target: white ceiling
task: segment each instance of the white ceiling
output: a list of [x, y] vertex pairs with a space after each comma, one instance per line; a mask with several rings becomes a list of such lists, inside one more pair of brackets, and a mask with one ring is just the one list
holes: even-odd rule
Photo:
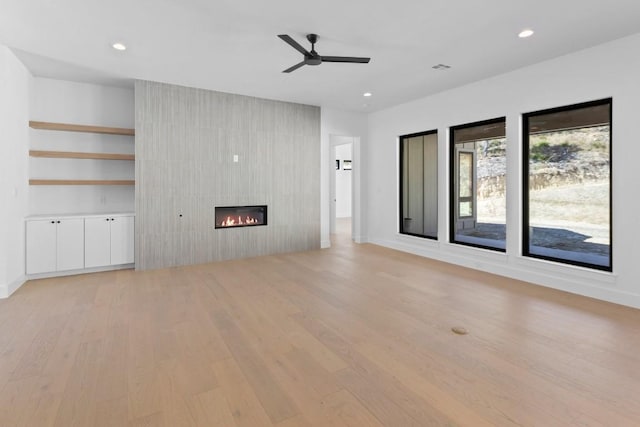
[[[327, 0], [315, 2], [300, 0], [0, 0], [0, 42], [12, 48], [35, 75], [119, 85], [130, 84], [132, 79], [145, 79], [254, 96], [357, 111], [374, 111], [635, 33], [640, 32], [640, 0], [394, 0]], [[322, 55], [345, 56], [371, 56], [371, 64], [346, 64], [326, 63], [316, 67], [306, 66], [290, 74], [280, 72], [301, 61], [303, 56], [278, 38], [277, 34], [288, 34], [308, 48], [305, 35], [312, 32], [321, 36], [315, 48]], [[537, 32], [530, 39], [518, 39], [517, 33], [528, 26]], [[110, 47], [117, 40], [129, 46], [125, 52], [117, 52]], [[440, 63], [451, 65], [451, 70], [437, 71], [431, 67]], [[362, 93], [373, 92], [372, 98], [363, 98]]]

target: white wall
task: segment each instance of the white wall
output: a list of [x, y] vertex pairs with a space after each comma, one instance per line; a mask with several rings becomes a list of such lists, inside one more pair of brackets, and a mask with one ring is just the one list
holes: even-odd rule
[[336, 159], [340, 161], [340, 169], [335, 171], [336, 210], [336, 218], [346, 218], [352, 216], [352, 170], [344, 170], [344, 160], [352, 160], [352, 143], [349, 143], [336, 146]]
[[366, 229], [366, 217], [360, 213], [366, 202], [365, 195], [367, 184], [363, 179], [368, 167], [362, 159], [366, 155], [367, 145], [367, 117], [364, 113], [350, 112], [328, 108], [322, 108], [321, 113], [321, 244], [323, 248], [330, 247], [330, 234], [331, 212], [330, 206], [331, 175], [336, 168], [331, 153], [331, 138], [337, 136], [344, 136], [355, 137], [353, 145], [353, 182], [353, 194], [352, 231], [355, 241], [359, 243], [365, 241]]
[[[637, 259], [640, 252], [640, 232], [637, 226], [637, 214], [640, 210], [640, 200], [637, 189], [630, 188], [629, 183], [637, 182], [640, 153], [638, 118], [640, 107], [640, 55], [640, 34], [592, 48], [375, 113], [369, 115], [367, 159], [368, 240], [374, 243], [567, 291], [640, 308], [640, 264]], [[520, 119], [522, 113], [598, 99], [613, 97], [613, 138], [612, 142], [613, 170], [613, 274], [524, 257], [520, 255], [521, 192], [520, 164], [521, 160]], [[448, 215], [448, 150], [447, 131], [449, 126], [493, 118], [507, 116], [508, 163], [507, 176], [507, 250], [505, 254], [447, 243]], [[438, 128], [439, 140], [439, 242], [397, 234], [398, 167], [397, 156], [398, 136]]]
[[[132, 89], [41, 78], [34, 78], [30, 110], [30, 120], [134, 128], [134, 93]], [[32, 186], [29, 195], [29, 214], [93, 213], [127, 211], [134, 211], [134, 186]], [[29, 178], [72, 179], [134, 179], [134, 169], [132, 161], [53, 159], [33, 157], [29, 159]], [[74, 151], [120, 153], [135, 153], [134, 137], [81, 133], [61, 132], [30, 129], [31, 148], [37, 150]]]
[[5, 298], [24, 283], [25, 261], [25, 242], [24, 219], [27, 209], [28, 188], [27, 181], [27, 166], [29, 138], [28, 128], [29, 112], [29, 95], [31, 80], [31, 75], [24, 66], [6, 46], [0, 46], [0, 139], [2, 150], [0, 157], [0, 298]]

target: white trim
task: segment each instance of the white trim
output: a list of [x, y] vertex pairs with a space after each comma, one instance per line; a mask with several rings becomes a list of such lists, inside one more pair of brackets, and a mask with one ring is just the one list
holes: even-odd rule
[[367, 237], [365, 236], [355, 235], [354, 238], [355, 243], [361, 244], [362, 243], [368, 243], [369, 241]]
[[110, 271], [128, 269], [134, 269], [136, 264], [130, 263], [132, 264], [127, 264], [108, 266], [104, 266], [84, 269], [61, 271], [42, 273], [35, 274], [31, 274], [26, 276], [28, 280], [33, 280], [37, 279], [58, 277], [92, 273]]
[[11, 295], [23, 285], [27, 280], [27, 279], [24, 275], [11, 282], [1, 287], [0, 288], [0, 299], [4, 299], [9, 297]]
[[[618, 276], [613, 273], [573, 266], [561, 265], [544, 260], [519, 256], [512, 264], [507, 264], [504, 259], [510, 256], [503, 253], [475, 248], [454, 248], [450, 245], [435, 241], [415, 242], [408, 238], [402, 240], [370, 239], [370, 243], [440, 261], [490, 273], [520, 281], [525, 281], [532, 284], [606, 301], [635, 308], [640, 308], [640, 295], [634, 294], [617, 289]], [[449, 249], [455, 249], [456, 253]], [[468, 251], [461, 255], [462, 251]]]

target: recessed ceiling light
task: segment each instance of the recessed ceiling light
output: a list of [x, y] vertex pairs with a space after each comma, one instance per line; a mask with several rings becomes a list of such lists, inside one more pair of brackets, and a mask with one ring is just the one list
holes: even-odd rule
[[122, 44], [124, 43], [117, 42], [112, 45], [112, 47], [116, 50], [123, 51], [127, 49], [126, 45]]
[[526, 38], [532, 36], [534, 33], [534, 31], [530, 29], [524, 29], [526, 30], [522, 30], [518, 35], [518, 37], [522, 38]]
[[362, 95], [365, 97], [371, 97], [372, 95], [372, 93], [368, 92], [366, 92]]
[[446, 70], [451, 68], [451, 66], [444, 64], [439, 64], [432, 66], [433, 69], [440, 70]]

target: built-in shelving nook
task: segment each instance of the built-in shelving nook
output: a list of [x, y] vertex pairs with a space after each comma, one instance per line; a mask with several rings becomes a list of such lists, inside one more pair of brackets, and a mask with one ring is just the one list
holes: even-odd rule
[[[135, 130], [131, 128], [124, 128], [100, 126], [36, 121], [30, 121], [29, 126], [34, 129], [42, 130], [89, 133], [110, 135], [135, 136]], [[113, 153], [79, 152], [43, 150], [30, 150], [28, 154], [32, 157], [64, 159], [123, 160], [135, 161], [135, 155], [131, 154]], [[52, 179], [29, 179], [29, 185], [135, 185], [135, 180], [114, 180]]]
[[29, 137], [28, 172], [24, 177], [28, 184], [28, 213], [25, 217], [26, 253], [26, 275], [30, 279], [130, 268], [135, 267], [135, 170], [136, 166], [134, 116], [134, 93], [132, 89], [35, 77], [33, 84], [33, 104], [29, 111], [33, 119], [24, 124]]

